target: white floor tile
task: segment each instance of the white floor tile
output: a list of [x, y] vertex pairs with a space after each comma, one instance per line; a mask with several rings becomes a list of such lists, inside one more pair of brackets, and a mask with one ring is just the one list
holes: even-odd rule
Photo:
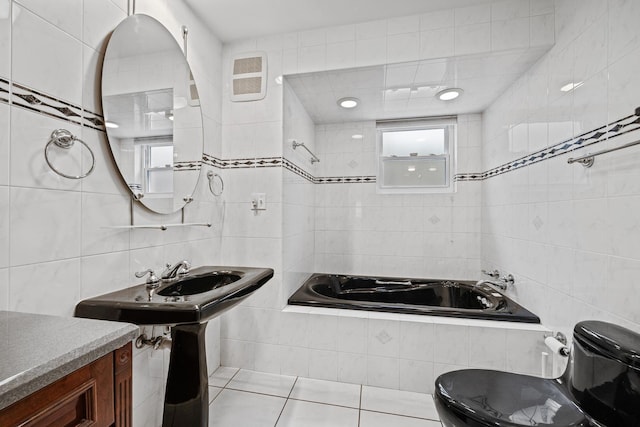
[[360, 404], [360, 385], [304, 378], [298, 378], [296, 383], [290, 396], [291, 399], [296, 399], [348, 407], [355, 408], [359, 408]]
[[428, 394], [386, 389], [367, 386], [362, 386], [362, 404], [361, 409], [382, 412], [386, 413], [437, 420], [439, 419], [432, 396]]
[[224, 367], [220, 366], [214, 373], [209, 376], [209, 385], [217, 387], [225, 387], [232, 377], [237, 373], [239, 369], [237, 368]]
[[209, 406], [209, 427], [265, 427], [275, 425], [278, 418], [286, 401], [284, 398], [224, 389]]
[[276, 426], [277, 427], [357, 427], [358, 423], [358, 410], [349, 408], [292, 400], [288, 400], [283, 412]]
[[209, 403], [211, 403], [217, 396], [222, 390], [222, 388], [210, 386], [209, 387], [208, 391], [209, 395]]
[[387, 414], [365, 411], [360, 411], [360, 422], [359, 427], [387, 427], [391, 426], [396, 427], [441, 427], [441, 423], [437, 421], [428, 420], [417, 418]]
[[296, 377], [265, 373], [241, 369], [232, 379], [227, 386], [227, 388], [284, 397], [288, 397], [293, 387]]

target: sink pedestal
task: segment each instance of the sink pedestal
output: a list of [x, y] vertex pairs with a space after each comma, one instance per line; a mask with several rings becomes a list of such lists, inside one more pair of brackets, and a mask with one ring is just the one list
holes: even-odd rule
[[166, 387], [162, 427], [188, 426], [193, 427], [208, 427], [208, 380], [205, 343], [205, 330], [208, 322], [202, 323], [175, 325], [171, 332], [172, 342], [167, 382]]

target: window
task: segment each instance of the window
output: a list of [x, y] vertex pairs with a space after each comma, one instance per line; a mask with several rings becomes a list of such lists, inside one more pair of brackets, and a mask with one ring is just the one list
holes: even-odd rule
[[168, 194], [172, 194], [174, 181], [173, 176], [173, 170], [174, 148], [171, 136], [160, 136], [156, 137], [146, 137], [134, 139], [135, 153], [136, 174], [142, 182], [142, 188], [146, 197], [164, 197]]
[[173, 144], [168, 145], [148, 145], [145, 147], [146, 171], [146, 193], [173, 193]]
[[453, 171], [455, 163], [455, 130], [456, 122], [455, 118], [435, 118], [431, 119], [382, 121], [377, 122], [378, 150], [378, 172], [377, 179], [379, 192], [387, 193], [396, 192], [453, 192]]

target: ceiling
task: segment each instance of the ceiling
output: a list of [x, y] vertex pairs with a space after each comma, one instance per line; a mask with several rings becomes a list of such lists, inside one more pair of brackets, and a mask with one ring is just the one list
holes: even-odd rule
[[492, 0], [342, 0], [202, 0], [185, 0], [186, 3], [223, 42], [283, 33], [301, 31], [324, 27], [357, 23], [381, 19], [427, 13], [440, 10], [486, 3]]
[[[548, 48], [531, 48], [498, 53], [482, 54], [351, 69], [290, 75], [285, 77], [312, 119], [316, 124], [461, 114], [482, 112], [537, 60]], [[436, 98], [435, 94], [441, 90], [452, 87], [462, 88], [465, 92], [456, 100], [444, 102]], [[337, 106], [337, 100], [344, 97], [354, 97], [360, 100], [358, 107], [348, 110]]]

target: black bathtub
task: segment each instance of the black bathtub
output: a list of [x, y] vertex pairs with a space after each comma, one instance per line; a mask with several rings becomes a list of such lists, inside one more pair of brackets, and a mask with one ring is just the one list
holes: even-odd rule
[[314, 274], [288, 299], [289, 304], [317, 307], [391, 312], [398, 313], [454, 317], [530, 323], [540, 323], [540, 318], [502, 294], [485, 284], [476, 287], [474, 281], [457, 281], [426, 279], [352, 276], [325, 274]]

